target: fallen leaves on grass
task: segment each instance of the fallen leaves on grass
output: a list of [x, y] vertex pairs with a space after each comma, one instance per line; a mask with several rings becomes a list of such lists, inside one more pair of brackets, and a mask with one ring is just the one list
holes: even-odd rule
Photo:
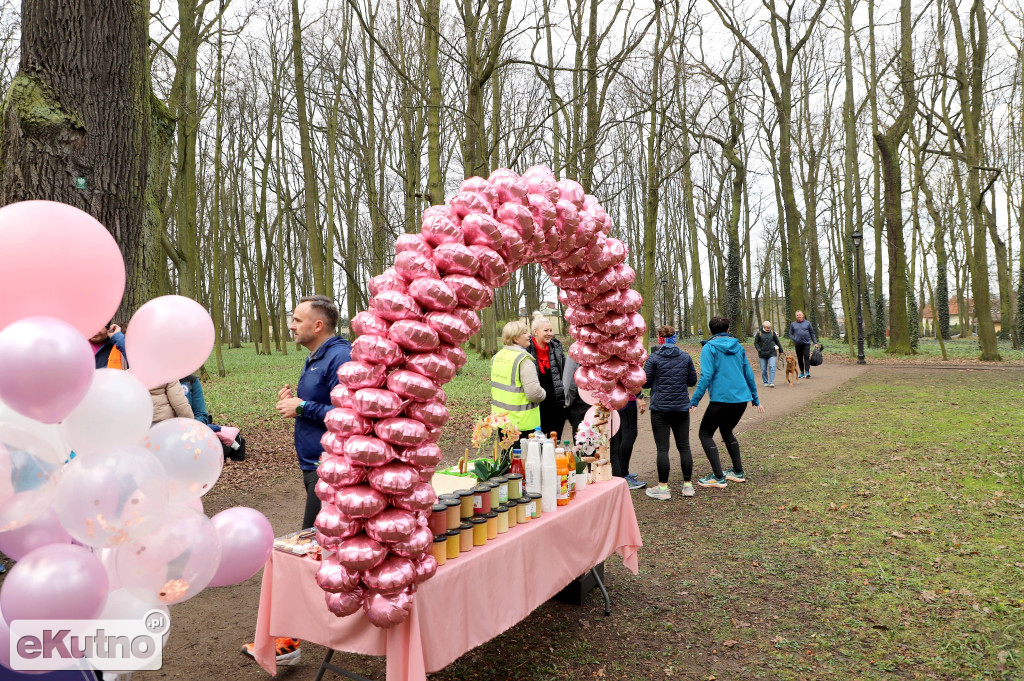
[[937, 600], [938, 596], [935, 591], [931, 590], [924, 590], [919, 593], [919, 598], [923, 601], [929, 603], [933, 602]]

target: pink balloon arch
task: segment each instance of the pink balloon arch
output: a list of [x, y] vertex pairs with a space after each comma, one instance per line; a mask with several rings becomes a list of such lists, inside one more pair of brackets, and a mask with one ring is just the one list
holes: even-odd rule
[[391, 627], [407, 619], [417, 585], [432, 577], [437, 567], [422, 530], [436, 497], [429, 481], [442, 456], [436, 443], [449, 416], [443, 387], [468, 360], [460, 346], [482, 328], [478, 313], [493, 302], [493, 289], [507, 284], [515, 270], [528, 263], [541, 264], [559, 290], [574, 343], [568, 353], [580, 366], [575, 375], [578, 386], [608, 410], [619, 410], [645, 383], [642, 296], [631, 288], [635, 278], [624, 243], [608, 236], [613, 223], [597, 199], [572, 180], [557, 181], [548, 167], [534, 166], [521, 175], [499, 168], [488, 178], [468, 178], [445, 206], [432, 206], [424, 212], [420, 234], [404, 234], [397, 239], [395, 265], [369, 282], [370, 307], [353, 318], [352, 360], [341, 369], [328, 416], [317, 494], [325, 504], [316, 522], [319, 543], [334, 554], [317, 576], [330, 611], [341, 617], [363, 609], [376, 626]]

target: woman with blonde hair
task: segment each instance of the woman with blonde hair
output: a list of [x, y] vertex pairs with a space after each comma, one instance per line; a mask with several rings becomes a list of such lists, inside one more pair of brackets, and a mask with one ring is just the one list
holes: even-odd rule
[[524, 322], [515, 321], [505, 324], [502, 333], [503, 348], [492, 358], [491, 382], [492, 414], [506, 413], [511, 421], [524, 433], [532, 431], [541, 424], [539, 403], [545, 401], [546, 393], [539, 383], [535, 358], [525, 350], [530, 343], [529, 329]]
[[555, 338], [551, 322], [539, 311], [534, 313], [531, 326], [532, 336], [527, 351], [535, 358], [541, 387], [545, 390], [546, 396], [540, 406], [541, 429], [546, 435], [555, 432], [558, 440], [568, 418], [565, 400], [563, 377], [565, 362], [565, 354], [560, 342]]

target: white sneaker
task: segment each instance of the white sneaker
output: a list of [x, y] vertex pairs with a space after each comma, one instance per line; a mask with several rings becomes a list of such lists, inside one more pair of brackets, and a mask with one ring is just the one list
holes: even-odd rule
[[695, 491], [692, 482], [684, 482], [682, 489], [682, 496], [687, 497], [692, 497], [695, 495]]
[[773, 382], [769, 384], [769, 387], [774, 388], [775, 386], [774, 382]]
[[645, 492], [647, 496], [657, 500], [668, 500], [671, 498], [671, 494], [667, 486], [666, 487], [656, 486], [651, 486], [646, 489]]

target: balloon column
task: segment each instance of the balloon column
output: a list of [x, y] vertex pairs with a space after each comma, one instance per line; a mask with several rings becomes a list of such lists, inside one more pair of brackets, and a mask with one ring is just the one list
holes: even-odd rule
[[[272, 548], [273, 532], [265, 517], [251, 509], [228, 509], [211, 520], [195, 509], [220, 475], [223, 461], [222, 447], [208, 426], [188, 419], [173, 419], [152, 427], [152, 401], [147, 389], [175, 380], [199, 368], [212, 350], [214, 324], [205, 310], [191, 299], [169, 295], [149, 301], [129, 321], [126, 343], [131, 370], [97, 369], [88, 339], [106, 326], [118, 307], [125, 286], [125, 269], [117, 244], [104, 227], [87, 214], [68, 205], [31, 200], [0, 208], [0, 550], [17, 561], [0, 589], [0, 651], [10, 651], [10, 623], [17, 619], [135, 618], [192, 597], [208, 585], [235, 584], [252, 576], [264, 565]], [[0, 666], [12, 664], [4, 653]]]
[[437, 497], [428, 482], [442, 455], [436, 443], [449, 416], [443, 387], [467, 361], [461, 345], [482, 327], [477, 312], [491, 305], [494, 288], [506, 285], [514, 271], [526, 263], [540, 263], [558, 287], [575, 342], [569, 352], [580, 365], [575, 380], [608, 409], [618, 410], [643, 386], [646, 352], [640, 338], [647, 326], [638, 312], [643, 298], [630, 288], [636, 273], [625, 263], [627, 248], [621, 241], [607, 236], [613, 223], [598, 201], [573, 180], [556, 181], [548, 168], [536, 165], [521, 176], [508, 169], [495, 170], [488, 179], [468, 178], [448, 204], [425, 210], [420, 234], [404, 234], [397, 239], [394, 266], [370, 280], [370, 306], [351, 320], [358, 337], [353, 344], [351, 361], [338, 370], [339, 384], [333, 393], [317, 491], [324, 505], [316, 523], [318, 540], [328, 554], [316, 576], [330, 611], [341, 617], [363, 609], [374, 624], [390, 628], [410, 615], [416, 585], [432, 577], [438, 565], [426, 552], [431, 540], [425, 516]]

